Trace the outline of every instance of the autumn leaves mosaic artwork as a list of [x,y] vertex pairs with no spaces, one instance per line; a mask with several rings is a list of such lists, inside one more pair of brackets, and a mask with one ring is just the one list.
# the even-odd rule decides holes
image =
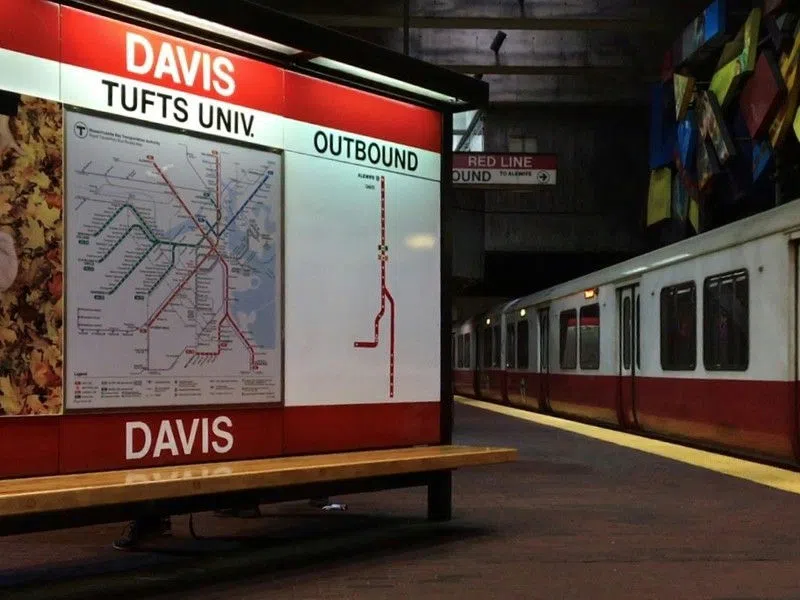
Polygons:
[[62,376],[63,306],[63,266],[62,169],[63,127],[62,107],[59,103],[0,91],[0,415],[61,414],[63,404]]

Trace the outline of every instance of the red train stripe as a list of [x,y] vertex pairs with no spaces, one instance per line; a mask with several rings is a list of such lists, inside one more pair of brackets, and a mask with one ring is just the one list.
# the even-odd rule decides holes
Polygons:
[[642,428],[667,435],[683,437],[790,459],[794,456],[792,438],[795,434],[795,415],[794,382],[656,378],[636,378],[636,406]]
[[[643,430],[681,441],[690,441],[738,451],[757,457],[770,457],[794,463],[797,430],[795,404],[795,382],[656,377],[635,377],[635,407],[639,425]],[[582,375],[555,373],[546,376],[549,392],[548,399],[553,412],[562,416],[588,419],[620,427],[619,385],[630,385],[630,379],[612,375]],[[541,408],[540,385],[544,376],[538,373],[510,373],[499,370],[481,370],[477,377],[481,398]],[[456,390],[471,396],[471,371],[460,370],[453,373]],[[520,386],[522,379],[526,381],[524,397]]]
[[586,376],[574,376],[559,374],[549,375],[550,403],[553,411],[583,418],[587,418],[613,424],[618,423],[617,412],[617,393],[618,377],[592,375]]
[[[597,317],[583,317],[580,322],[581,326],[600,326],[600,319]],[[567,326],[573,329],[576,325],[577,321],[574,317],[567,320]]]

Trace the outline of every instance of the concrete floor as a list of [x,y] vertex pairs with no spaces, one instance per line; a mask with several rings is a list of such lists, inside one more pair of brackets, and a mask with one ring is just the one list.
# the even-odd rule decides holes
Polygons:
[[89,598],[102,597],[240,599],[426,598],[468,600],[473,598],[690,599],[738,600],[800,598],[800,497],[676,462],[466,406],[456,406],[456,442],[471,444],[508,445],[521,450],[518,463],[456,472],[454,486],[456,519],[445,525],[426,524],[424,488],[337,498],[351,506],[347,513],[321,513],[302,503],[266,507],[261,519],[222,519],[206,514],[196,516],[197,532],[214,540],[196,541],[189,537],[187,516],[174,519],[174,538],[157,542],[144,553],[119,553],[109,547],[122,525],[88,528],[0,539],[0,598]]

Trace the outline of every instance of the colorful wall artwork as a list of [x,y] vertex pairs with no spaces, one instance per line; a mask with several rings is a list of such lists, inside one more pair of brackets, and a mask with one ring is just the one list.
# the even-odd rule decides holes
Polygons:
[[749,2],[742,0],[714,1],[686,27],[666,53],[661,69],[661,80],[651,88],[651,128],[650,159],[651,179],[663,180],[667,168],[673,175],[671,210],[664,211],[663,195],[648,194],[647,227],[652,228],[665,221],[686,223],[683,236],[695,234],[800,197],[800,114],[800,3],[781,0]]

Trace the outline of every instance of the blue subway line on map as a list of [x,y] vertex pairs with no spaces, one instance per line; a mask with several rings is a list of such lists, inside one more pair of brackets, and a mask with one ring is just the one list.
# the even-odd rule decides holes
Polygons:
[[220,232],[218,237],[221,237],[225,232],[233,223],[244,210],[269,179],[271,174],[267,173],[262,179],[260,183],[256,187],[247,199],[228,222],[224,228]]

